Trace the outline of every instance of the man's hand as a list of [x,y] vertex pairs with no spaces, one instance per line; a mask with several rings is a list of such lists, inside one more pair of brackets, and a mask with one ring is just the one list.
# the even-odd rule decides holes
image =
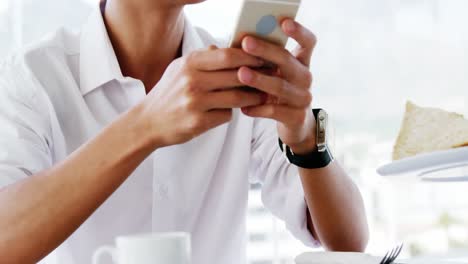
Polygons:
[[[266,105],[242,108],[245,114],[254,117],[261,117],[277,120],[279,135],[284,142],[290,146],[294,153],[305,154],[315,149],[315,121],[310,106],[313,97],[309,91],[312,83],[312,76],[309,70],[310,61],[316,42],[315,36],[307,29],[290,19],[286,19],[282,24],[283,31],[298,42],[299,46],[294,50],[292,54],[285,49],[251,37],[243,38],[242,47],[245,52],[263,59],[278,66],[278,71],[272,75],[263,74],[248,67],[241,67],[238,73],[240,79],[243,84],[254,87],[270,95]],[[358,189],[349,177],[336,161],[326,167],[318,169],[308,169],[298,168],[301,179],[308,208],[308,228],[312,235],[326,248],[333,251],[363,251],[367,244],[369,233],[363,201]]]
[[278,132],[282,141],[290,147],[294,153],[303,154],[312,151],[315,147],[315,121],[310,106],[313,98],[310,90],[312,83],[312,75],[309,69],[312,53],[316,43],[316,38],[312,32],[291,19],[285,19],[281,25],[285,34],[297,41],[299,45],[292,53],[281,47],[249,36],[244,38],[242,42],[242,49],[247,53],[258,57],[277,65],[278,69],[275,74],[269,75],[256,71],[246,66],[241,67],[238,73],[240,81],[244,84],[258,89],[270,95],[267,104],[242,108],[243,113],[249,116],[268,118],[278,121]]
[[143,114],[142,120],[144,133],[150,136],[151,145],[155,148],[184,143],[212,128],[228,122],[231,118],[233,108],[238,108],[259,105],[266,101],[265,93],[244,91],[232,88],[244,85],[238,79],[237,71],[240,66],[258,67],[263,65],[263,61],[255,56],[250,55],[239,49],[219,49],[213,46],[207,50],[194,52],[187,56],[176,60],[170,64],[160,81],[141,105]]

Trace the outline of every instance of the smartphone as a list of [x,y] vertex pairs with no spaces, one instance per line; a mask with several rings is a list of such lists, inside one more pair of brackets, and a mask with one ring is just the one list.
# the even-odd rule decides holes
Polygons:
[[[242,0],[241,8],[235,24],[234,32],[230,41],[229,47],[234,48],[241,48],[242,39],[247,35],[256,37],[278,45],[284,47],[287,45],[288,36],[282,31],[280,23],[285,18],[290,18],[295,19],[298,12],[301,0]],[[276,66],[271,64],[266,65],[258,70],[266,74],[269,74],[276,71]],[[249,87],[240,87],[239,89],[250,92],[258,92],[255,88]]]
[[300,5],[301,0],[243,0],[242,4],[235,26],[234,31],[229,46],[233,48],[240,48],[242,39],[247,35],[251,35],[279,45],[285,48],[288,38],[282,30],[280,24],[282,19],[287,18],[295,19]]

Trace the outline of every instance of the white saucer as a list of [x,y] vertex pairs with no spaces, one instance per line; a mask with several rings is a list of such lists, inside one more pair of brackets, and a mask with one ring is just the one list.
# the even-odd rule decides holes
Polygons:
[[464,147],[454,149],[423,154],[407,158],[393,162],[378,168],[377,172],[382,176],[404,176],[415,177],[423,181],[436,182],[453,182],[468,181],[468,147]]

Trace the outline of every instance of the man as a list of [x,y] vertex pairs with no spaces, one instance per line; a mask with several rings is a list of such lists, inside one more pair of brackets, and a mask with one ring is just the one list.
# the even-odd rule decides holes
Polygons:
[[[30,263],[38,261],[53,251],[58,263],[89,263],[93,249],[111,242],[115,236],[155,231],[187,231],[193,235],[193,263],[245,263],[245,219],[249,182],[261,182],[263,202],[272,212],[283,220],[294,235],[308,245],[322,245],[330,250],[363,251],[367,243],[368,232],[362,200],[357,188],[335,161],[306,169],[289,163],[278,146],[278,136],[298,158],[320,155],[317,149],[316,121],[311,110],[311,77],[309,65],[316,38],[312,33],[290,18],[282,21],[281,28],[301,45],[292,54],[284,49],[250,37],[243,38],[242,49],[217,48],[215,41],[205,32],[194,28],[184,19],[183,6],[203,1],[197,0],[111,0],[101,3],[78,34],[60,31],[4,63],[0,71],[0,184],[0,263]],[[255,70],[267,62],[278,64],[278,74],[267,75]],[[260,92],[249,92],[235,87],[252,86]]]

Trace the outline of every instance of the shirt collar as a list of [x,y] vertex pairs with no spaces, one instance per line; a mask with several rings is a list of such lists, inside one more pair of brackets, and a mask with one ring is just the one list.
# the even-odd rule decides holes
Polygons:
[[[82,95],[86,94],[113,80],[122,80],[124,77],[121,70],[104,22],[102,14],[103,6],[103,2],[101,2],[99,8],[95,8],[85,24],[82,26],[80,41],[80,88]],[[195,50],[204,48],[204,42],[196,29],[192,25],[185,16],[184,30],[184,34],[182,46],[182,54],[185,55]]]

